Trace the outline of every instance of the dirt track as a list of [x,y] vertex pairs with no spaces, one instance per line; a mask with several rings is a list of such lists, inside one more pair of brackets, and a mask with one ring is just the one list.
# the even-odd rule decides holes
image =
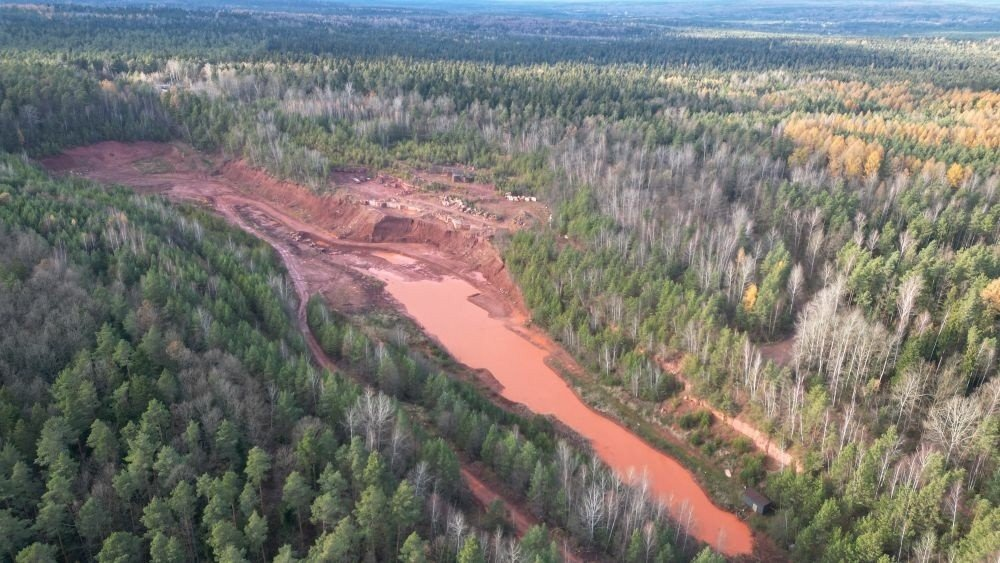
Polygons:
[[[493,234],[547,216],[547,210],[535,203],[491,200],[479,186],[452,186],[451,192],[475,195],[482,209],[500,210],[498,214],[469,220],[467,212],[434,201],[443,201],[441,194],[400,193],[391,197],[394,207],[371,206],[372,196],[394,188],[375,184],[365,178],[330,195],[321,195],[297,185],[278,181],[240,161],[212,160],[184,146],[153,143],[122,144],[112,142],[74,149],[42,162],[52,171],[130,186],[143,193],[161,193],[174,200],[194,202],[210,207],[237,226],[271,244],[282,257],[302,303],[298,318],[306,334],[304,308],[310,294],[321,293],[335,309],[350,313],[383,308],[402,309],[371,275],[410,280],[439,280],[457,278],[473,286],[478,293],[467,299],[549,357],[572,372],[579,370],[572,358],[541,331],[526,326],[527,313],[519,294],[490,238]],[[484,506],[499,496],[507,501],[511,518],[519,532],[534,519],[495,489],[468,479],[473,473],[465,472],[471,490]],[[729,520],[734,533],[729,547],[739,545],[738,554],[750,549],[749,531],[732,517],[703,498],[704,509],[713,513],[712,521]],[[489,371],[479,370],[478,377],[495,402],[521,413],[525,408],[506,399],[498,382]],[[320,364],[330,364],[311,336],[307,343]],[[503,209],[521,205],[516,221],[503,218]],[[711,543],[715,532],[702,539]],[[667,478],[661,485],[672,486]]]
[[[418,218],[397,210],[377,209],[357,203],[382,189],[381,195],[391,194],[393,188],[366,181],[358,185],[347,183],[333,195],[321,195],[296,184],[279,181],[241,161],[213,159],[185,145],[148,142],[127,143],[105,142],[72,149],[41,161],[51,171],[130,187],[141,193],[161,194],[171,199],[205,205],[244,230],[268,242],[282,255],[301,300],[319,292],[338,312],[355,313],[381,308],[399,310],[399,304],[382,290],[382,284],[367,273],[379,271],[412,279],[460,278],[477,288],[478,294],[469,300],[495,317],[504,319],[510,328],[550,355],[553,362],[567,369],[578,371],[575,361],[543,332],[525,327],[528,314],[517,289],[489,237],[501,230],[516,228],[518,221],[538,220],[547,210],[541,203],[509,202],[495,196],[488,209],[518,217],[517,221],[479,219],[483,227],[476,229],[450,229],[432,203],[442,197],[441,193],[398,195],[392,197],[416,208],[431,200],[431,211]],[[493,392],[493,399],[504,407],[523,413],[524,409],[499,395],[500,387],[488,372],[480,372],[480,382]],[[467,198],[469,189],[480,203],[487,200],[483,186],[463,184],[454,190]],[[451,208],[452,215],[464,220],[467,214]],[[394,226],[378,228],[386,222]]]
[[789,451],[783,449],[770,438],[767,434],[748,422],[728,415],[717,409],[703,399],[693,396],[691,383],[682,375],[678,361],[668,361],[660,359],[660,364],[662,369],[677,378],[684,386],[684,400],[708,411],[718,420],[731,428],[736,432],[751,440],[757,448],[767,456],[775,465],[775,470],[794,465],[796,472],[802,472],[804,468],[801,461]]
[[[357,272],[374,266],[402,271],[409,275],[458,275],[481,287],[484,297],[480,304],[496,315],[510,314],[518,302],[509,295],[515,290],[485,229],[450,229],[431,200],[426,215],[415,217],[392,210],[376,209],[359,203],[353,192],[322,197],[300,186],[275,180],[239,161],[214,162],[186,147],[156,143],[127,144],[110,142],[68,150],[61,155],[43,160],[46,167],[58,173],[79,175],[104,182],[127,185],[143,193],[161,193],[173,199],[204,204],[254,234],[262,234],[287,257],[295,256],[288,266],[307,285],[310,292],[322,292],[336,308],[352,311],[363,310],[377,303],[381,295],[371,283],[365,285]],[[412,256],[420,265],[392,263],[376,255],[375,250]],[[504,223],[496,222],[489,232],[504,228]],[[454,214],[463,219],[466,214],[454,209]]]
[[[348,312],[372,308],[386,299],[378,283],[357,271],[369,268],[403,271],[409,276],[459,275],[482,286],[481,306],[496,315],[510,315],[513,302],[507,291],[492,288],[483,276],[472,275],[458,262],[436,249],[417,243],[367,242],[343,240],[277,208],[277,204],[252,197],[239,184],[258,174],[231,163],[224,166],[222,175],[210,162],[202,160],[192,152],[186,155],[183,148],[153,143],[103,143],[96,145],[73,149],[62,155],[44,160],[43,165],[58,173],[83,176],[103,182],[123,184],[145,193],[161,193],[172,199],[207,205],[238,227],[270,244],[282,258],[300,301],[298,321],[312,355],[319,365],[333,371],[337,366],[323,351],[306,324],[306,304],[313,293],[322,293],[334,308]],[[484,508],[499,499],[507,505],[509,517],[519,537],[538,521],[533,515],[490,483],[483,472],[463,466],[462,474],[471,492]],[[154,158],[157,169],[143,168]],[[569,561],[579,560],[574,554],[566,552]],[[414,258],[400,260],[399,255]]]

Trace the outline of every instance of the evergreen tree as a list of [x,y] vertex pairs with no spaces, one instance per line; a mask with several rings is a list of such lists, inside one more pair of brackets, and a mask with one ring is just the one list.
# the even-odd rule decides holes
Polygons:
[[120,531],[113,533],[106,538],[97,557],[98,563],[140,563],[143,559],[143,555],[142,542],[140,538],[129,533]]
[[478,539],[474,535],[468,537],[458,554],[457,559],[458,563],[485,563],[486,560],[479,543]]
[[354,514],[358,524],[360,534],[363,539],[366,553],[376,556],[381,553],[386,539],[387,526],[386,517],[389,507],[384,493],[380,487],[374,484],[364,490],[355,508]]
[[301,474],[297,471],[293,471],[287,476],[282,492],[282,500],[287,509],[292,511],[295,515],[298,524],[300,536],[304,533],[302,525],[302,517],[313,499],[314,492]]
[[260,516],[257,511],[253,511],[248,518],[244,531],[249,551],[255,554],[259,554],[262,560],[265,558],[263,548],[268,536],[268,528],[266,519]]
[[426,563],[427,559],[426,552],[427,548],[426,543],[422,540],[417,532],[412,532],[405,541],[399,553],[399,560],[403,563]]

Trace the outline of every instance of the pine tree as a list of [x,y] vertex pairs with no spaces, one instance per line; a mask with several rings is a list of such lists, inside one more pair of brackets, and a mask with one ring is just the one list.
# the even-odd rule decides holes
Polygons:
[[46,491],[42,496],[35,522],[35,526],[44,536],[57,542],[63,554],[67,556],[64,538],[68,535],[70,528],[70,515],[69,508],[74,499],[71,487],[76,471],[76,466],[67,452],[62,452],[49,469],[49,476],[46,486]]
[[248,481],[253,484],[257,488],[262,510],[264,510],[263,503],[263,483],[271,466],[271,457],[266,451],[256,446],[248,450],[245,471]]
[[176,525],[174,518],[168,503],[164,500],[157,497],[153,497],[143,510],[141,521],[147,531],[146,536],[150,537],[159,532],[166,534],[172,531]]
[[527,495],[528,500],[533,511],[536,514],[544,517],[551,492],[550,487],[551,482],[549,473],[541,461],[537,461],[529,483]]
[[247,481],[239,497],[239,504],[241,513],[245,516],[249,516],[253,512],[261,505],[257,490],[252,482]]
[[363,539],[367,553],[377,556],[385,540],[386,528],[387,500],[381,488],[376,485],[370,485],[362,494],[355,508],[355,515],[359,528],[359,532]]
[[19,552],[16,559],[16,563],[57,563],[57,550],[54,546],[44,543],[36,542],[25,548]]
[[143,555],[142,542],[140,538],[130,533],[118,531],[111,534],[103,543],[102,548],[97,557],[98,563],[141,563],[143,559]]
[[291,546],[287,544],[281,546],[272,561],[272,563],[296,563],[300,560],[295,557]]
[[309,553],[309,559],[315,561],[354,561],[358,559],[358,554],[356,553],[357,531],[349,515],[342,519],[332,532],[326,533],[319,537]]
[[266,542],[268,533],[268,527],[266,519],[260,516],[257,511],[253,511],[248,518],[244,531],[249,550],[253,553],[259,553],[261,560],[265,559],[263,547]]
[[151,563],[183,563],[185,560],[185,553],[180,541],[173,537],[164,534],[160,532],[156,532],[151,539],[149,551],[150,559]]
[[692,561],[692,563],[725,563],[726,559],[722,556],[716,553],[709,547],[704,547]]
[[408,536],[399,552],[399,560],[403,563],[427,563],[427,558],[426,554],[427,548],[426,543],[422,540],[417,532],[413,532]]
[[300,535],[304,533],[302,522],[303,514],[310,504],[313,498],[314,492],[301,474],[297,471],[293,471],[287,477],[283,488],[282,499],[286,507],[294,512],[298,523]]
[[[210,531],[208,543],[217,559],[221,559],[227,552],[227,548],[235,548],[242,551],[245,544],[245,538],[242,532],[229,520],[220,520],[210,524]],[[227,554],[233,556],[232,551]]]
[[420,515],[420,506],[408,481],[402,480],[399,484],[391,500],[390,507],[395,528],[394,532],[396,551],[399,549],[399,543],[403,535],[407,534],[412,531],[417,522]]
[[222,549],[221,553],[218,553],[216,559],[217,563],[248,563],[244,550],[234,545],[227,545]]
[[633,532],[628,544],[625,559],[627,563],[645,563],[645,549],[642,534],[639,529],[635,529]]
[[320,527],[324,533],[331,528],[346,512],[343,507],[341,499],[330,493],[322,493],[316,497],[311,506],[311,522]]
[[470,535],[462,547],[458,554],[457,561],[459,563],[485,563],[485,556],[475,535]]
[[235,425],[228,420],[224,420],[219,425],[214,438],[214,451],[217,456],[222,459],[233,465],[238,464],[240,460],[238,450],[240,438],[239,432]]
[[53,383],[51,389],[53,398],[57,407],[65,420],[71,436],[77,436],[85,430],[94,420],[94,414],[98,406],[97,392],[93,383],[75,370],[70,368],[62,371]]
[[87,440],[87,446],[91,448],[93,457],[98,463],[109,463],[117,461],[119,457],[119,447],[113,431],[104,421],[96,418],[91,425],[89,434]]
[[29,539],[31,537],[30,522],[26,520],[16,517],[10,509],[0,509],[0,555],[9,560],[13,560],[14,556]]
[[77,514],[76,521],[76,527],[82,537],[88,542],[96,546],[99,540],[103,538],[110,524],[110,515],[107,509],[102,504],[97,497],[91,496],[84,503],[80,508]]

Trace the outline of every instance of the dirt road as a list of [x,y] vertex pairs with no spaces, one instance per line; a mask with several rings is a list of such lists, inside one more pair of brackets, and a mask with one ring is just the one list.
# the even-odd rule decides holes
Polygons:
[[[70,151],[70,155],[47,160],[45,164],[55,171],[83,175],[106,182],[125,184],[144,192],[160,192],[173,199],[206,204],[234,225],[270,244],[282,259],[300,303],[297,316],[299,328],[316,363],[324,368],[344,373],[322,349],[307,325],[306,310],[309,297],[318,292],[332,298],[331,305],[341,310],[371,307],[382,294],[377,285],[356,270],[367,267],[406,268],[410,276],[423,265],[429,276],[436,267],[445,268],[453,267],[447,257],[416,245],[371,244],[341,240],[278,209],[268,203],[245,196],[224,177],[199,174],[191,182],[193,170],[160,174],[144,172],[133,164],[151,155],[172,155],[172,165],[177,166],[176,152],[159,145],[135,146],[111,143]],[[482,472],[463,465],[461,475],[478,503],[485,508],[498,499],[505,504],[510,519],[519,537],[538,522],[533,515],[490,483]],[[509,309],[500,303],[487,303],[499,314]],[[416,253],[420,259],[400,260],[396,257]],[[564,554],[568,561],[581,561],[576,555],[568,551]]]
[[728,415],[717,409],[706,401],[693,395],[690,382],[682,375],[678,361],[667,361],[661,359],[659,362],[663,370],[677,378],[684,386],[684,400],[711,412],[716,419],[752,441],[756,447],[781,468],[792,466],[799,472],[803,471],[802,462],[790,452],[781,448],[765,433],[746,421]]
[[[546,363],[553,359],[571,369],[577,364],[543,332],[526,325],[527,311],[487,233],[511,227],[507,220],[477,216],[477,229],[460,228],[465,212],[448,206],[427,206],[418,198],[391,209],[373,206],[348,194],[320,195],[306,188],[274,179],[239,162],[216,162],[181,145],[103,143],[71,150],[42,162],[51,170],[129,186],[146,193],[161,193],[172,199],[207,205],[242,229],[270,243],[282,257],[302,304],[298,320],[319,363],[332,366],[305,326],[304,306],[310,295],[320,293],[338,310],[348,312],[383,307],[401,308],[399,291],[412,282],[435,281],[420,288],[442,289],[451,283],[464,293],[453,303],[454,295],[408,300],[406,309],[426,330],[429,319],[439,323],[434,336],[463,330],[448,317],[461,313],[494,335],[489,342],[508,342],[503,350],[467,332],[463,335],[473,361],[464,363],[479,370],[501,404],[515,388],[525,392],[511,399],[524,404],[553,399],[536,405],[536,411],[550,413],[593,443],[596,452],[619,472],[648,469],[652,487],[663,499],[685,499],[678,510],[686,510],[693,535],[731,555],[750,553],[753,545],[749,528],[730,513],[714,505],[687,469],[586,405]],[[506,375],[500,388],[493,375],[510,371],[512,360],[531,356],[532,370]],[[507,501],[519,531],[531,521],[529,513]],[[501,496],[495,489],[487,496],[481,480],[470,487],[484,505]],[[439,308],[421,316],[412,309],[415,303]],[[466,355],[447,345],[447,350],[462,361]],[[391,297],[374,275],[388,286],[396,284]],[[439,310],[443,303],[451,303],[447,311]],[[484,352],[486,364],[476,365]]]

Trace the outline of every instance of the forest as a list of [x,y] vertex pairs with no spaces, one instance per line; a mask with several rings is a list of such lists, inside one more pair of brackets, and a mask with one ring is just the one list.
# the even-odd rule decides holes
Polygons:
[[[545,561],[561,559],[560,537],[597,558],[637,561],[713,560],[679,524],[542,420],[508,413],[453,376],[455,365],[394,340],[388,327],[342,315],[315,298],[306,303],[309,329],[338,370],[314,365],[295,317],[300,304],[270,247],[199,211],[74,179],[51,179],[29,162],[70,147],[106,140],[183,141],[207,153],[228,155],[322,193],[332,171],[354,166],[400,171],[459,164],[473,167],[500,191],[536,195],[551,204],[551,222],[497,239],[533,319],[595,376],[599,390],[621,399],[621,417],[692,429],[713,423],[661,413],[690,392],[725,414],[750,421],[800,460],[804,469],[761,470],[759,458],[702,431],[687,432],[700,456],[733,466],[741,483],[769,493],[777,513],[750,522],[795,561],[987,561],[1000,553],[1000,48],[996,40],[821,37],[573,21],[431,16],[390,18],[380,13],[302,15],[168,8],[56,6],[0,9],[0,215],[0,558],[19,561],[328,560]],[[488,466],[544,523],[518,540],[498,514],[482,513],[455,486],[461,461]],[[588,498],[614,498],[621,511],[597,510]]]
[[[308,325],[324,350],[345,372],[315,367],[295,326],[296,297],[271,248],[202,212],[78,180],[55,181],[10,155],[2,163],[3,274],[2,413],[3,427],[0,554],[16,561],[96,560],[111,561],[399,560],[404,561],[562,560],[562,552],[543,523],[514,538],[502,508],[479,512],[458,487],[460,459],[478,459],[531,502],[534,511],[600,553],[633,560],[672,560],[701,549],[643,495],[574,446],[555,438],[546,420],[519,418],[491,404],[471,386],[447,377],[440,361],[413,352],[329,310],[318,298],[308,302]],[[580,505],[591,495],[615,495],[621,529],[595,532]]]

